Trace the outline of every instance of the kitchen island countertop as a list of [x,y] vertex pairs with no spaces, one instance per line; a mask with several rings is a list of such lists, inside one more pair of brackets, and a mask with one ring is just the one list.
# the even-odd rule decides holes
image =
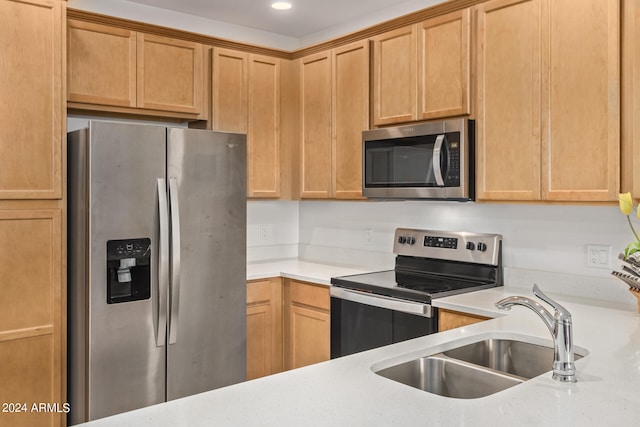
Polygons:
[[[557,425],[578,427],[608,425],[632,426],[640,423],[640,315],[635,311],[617,310],[579,302],[565,296],[552,295],[573,314],[574,342],[579,351],[588,355],[576,362],[578,383],[561,385],[552,380],[550,372],[516,386],[480,399],[451,399],[428,393],[379,376],[373,371],[490,337],[517,339],[552,346],[551,336],[543,322],[527,308],[517,307],[503,313],[493,306],[496,301],[508,295],[525,294],[531,297],[531,291],[503,287],[443,298],[433,301],[436,306],[495,318],[487,321],[329,361],[87,423],[90,427],[133,426],[190,426],[234,425],[287,426],[299,425],[376,426],[398,425],[409,426],[536,426]],[[298,270],[286,272],[287,268],[262,265],[262,271],[248,269],[248,279],[292,274],[293,278],[327,284],[331,275],[360,273],[357,269],[333,270],[328,278],[314,277],[328,272],[317,265],[296,264]]]

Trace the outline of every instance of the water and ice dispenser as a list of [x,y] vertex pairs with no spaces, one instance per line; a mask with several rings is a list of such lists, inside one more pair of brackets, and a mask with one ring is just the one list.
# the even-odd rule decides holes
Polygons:
[[110,304],[149,299],[151,287],[151,241],[148,237],[138,239],[114,240],[107,241],[107,303]]

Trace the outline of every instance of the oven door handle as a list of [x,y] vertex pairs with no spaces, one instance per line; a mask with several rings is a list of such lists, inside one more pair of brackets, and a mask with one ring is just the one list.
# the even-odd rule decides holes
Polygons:
[[336,298],[377,307],[416,315],[429,318],[432,317],[432,305],[402,300],[394,298],[346,289],[333,286],[330,289],[330,296]]

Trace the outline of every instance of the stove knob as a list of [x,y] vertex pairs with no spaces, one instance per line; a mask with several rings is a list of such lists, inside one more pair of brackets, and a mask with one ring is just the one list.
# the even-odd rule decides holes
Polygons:
[[408,241],[407,240],[405,236],[399,236],[398,239],[398,243],[400,244],[404,244]]
[[407,243],[410,245],[414,245],[416,241],[417,240],[413,237],[407,237]]
[[478,243],[477,244],[477,250],[481,251],[482,252],[486,251],[487,247],[488,246],[484,243],[480,242]]
[[472,242],[467,242],[466,247],[467,250],[471,250],[471,251],[475,250],[475,244]]

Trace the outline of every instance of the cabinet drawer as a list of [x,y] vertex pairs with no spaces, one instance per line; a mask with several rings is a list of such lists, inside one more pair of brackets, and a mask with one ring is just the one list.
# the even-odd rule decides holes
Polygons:
[[328,287],[320,285],[315,285],[294,281],[290,281],[290,298],[292,303],[306,305],[326,310],[330,310],[330,299]]

